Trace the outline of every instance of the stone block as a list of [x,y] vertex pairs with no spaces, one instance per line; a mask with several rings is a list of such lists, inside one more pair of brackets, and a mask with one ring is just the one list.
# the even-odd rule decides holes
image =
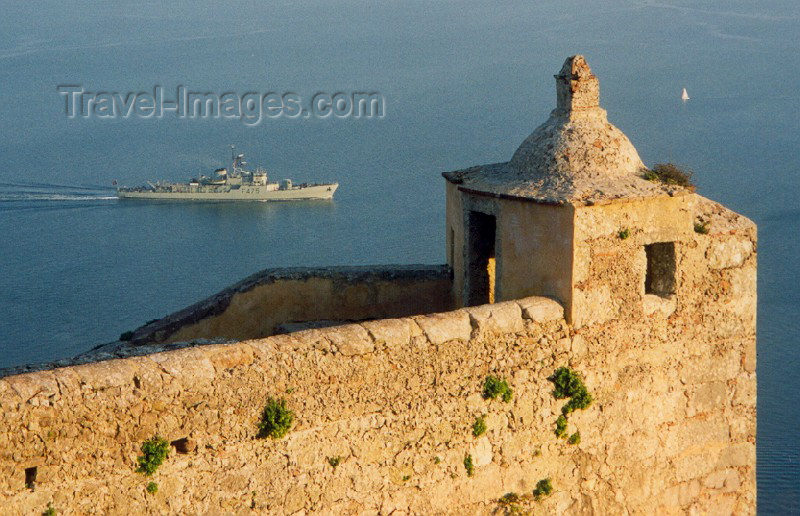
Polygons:
[[300,487],[292,487],[285,496],[283,507],[283,511],[287,514],[291,514],[303,509],[307,501],[307,496],[305,490]]
[[240,343],[232,344],[212,345],[203,347],[217,372],[219,372],[241,366],[245,366],[251,364],[254,359],[254,351],[252,347]]
[[595,324],[601,324],[610,320],[617,316],[618,309],[614,302],[611,290],[608,285],[604,285],[591,289],[585,289],[575,288],[573,302],[573,323],[576,329]]
[[741,484],[740,478],[738,472],[734,469],[729,468],[724,470],[715,471],[707,476],[703,481],[704,486],[710,489],[718,489],[726,492],[737,491]]
[[376,342],[384,342],[387,346],[394,347],[404,347],[409,345],[412,337],[416,335],[420,331],[412,319],[383,319],[385,320],[367,321],[360,323],[372,336]]
[[733,467],[754,466],[756,459],[756,449],[755,444],[748,442],[743,442],[734,444],[723,449],[720,453],[716,467],[721,468]]
[[647,294],[642,297],[642,308],[644,315],[648,316],[654,314],[665,318],[670,316],[676,309],[677,303],[676,296],[662,297],[657,295]]
[[697,449],[692,453],[687,453],[674,458],[672,462],[675,468],[675,476],[677,480],[682,481],[698,480],[704,477],[713,470],[716,462],[717,456],[714,448],[705,448],[701,449]]
[[278,339],[275,341],[280,351],[300,351],[312,349],[327,350],[331,350],[331,343],[327,337],[327,332],[328,328],[324,329],[311,329],[300,331],[285,335],[270,337],[272,339],[280,337],[284,337],[284,339]]
[[736,379],[736,382],[734,388],[733,403],[736,407],[742,405],[752,407],[756,406],[757,387],[755,379],[746,375],[742,375]]
[[133,379],[136,372],[133,363],[126,359],[117,359],[90,364],[75,366],[73,369],[78,375],[83,388],[88,388],[94,390],[102,390],[114,387],[119,387],[123,386],[132,388],[134,384]]
[[477,467],[482,467],[491,463],[493,457],[491,444],[486,436],[480,438],[471,446],[470,451],[472,456],[473,464]]
[[521,308],[516,301],[498,303],[476,306],[465,309],[480,330],[496,333],[518,333],[524,330]]
[[458,340],[467,341],[470,339],[472,328],[470,321],[469,314],[463,310],[415,317],[412,319],[417,323],[431,343],[439,345],[452,340]]
[[740,267],[753,252],[753,242],[749,239],[736,236],[713,240],[706,253],[709,268],[714,269],[719,269],[735,267]]
[[23,402],[27,401],[38,395],[47,396],[58,394],[59,390],[54,374],[50,371],[41,371],[37,372],[10,376],[4,379],[8,386],[21,398]]
[[256,355],[262,360],[268,360],[275,355],[278,351],[285,350],[289,351],[292,350],[292,335],[276,335],[265,338],[242,341],[252,347]]
[[694,481],[682,483],[679,487],[678,497],[679,505],[684,506],[689,504],[697,498],[700,493],[700,482],[696,480],[692,480]]
[[168,374],[174,377],[179,378],[184,385],[206,385],[211,383],[215,377],[216,372],[214,366],[201,347],[196,347],[152,354],[147,357],[157,364]]
[[564,318],[564,310],[561,304],[554,300],[543,297],[528,297],[516,301],[522,311],[522,316],[526,319],[538,322],[546,322],[554,320],[559,320]]
[[571,348],[572,355],[575,357],[581,357],[587,353],[588,347],[586,341],[582,335],[577,334],[572,337]]
[[699,385],[695,391],[689,397],[689,401],[687,407],[687,415],[691,417],[697,414],[718,410],[721,411],[724,407],[727,394],[727,385],[723,382],[720,381],[716,382],[710,382]]
[[709,420],[696,418],[694,419],[688,419],[681,423],[668,428],[665,435],[664,444],[664,449],[669,456],[679,455],[691,447],[707,445],[717,443],[725,443],[729,438],[729,434],[728,425],[720,420]]
[[343,355],[348,356],[363,355],[374,351],[374,343],[368,332],[362,325],[356,324],[350,324],[348,325],[338,326],[325,329],[321,331],[324,335],[338,350]]
[[739,375],[741,368],[741,354],[736,350],[731,349],[724,352],[722,356],[714,357],[704,357],[698,356],[691,359],[682,364],[679,374],[681,382],[688,384],[695,384],[713,381],[726,380],[733,378]]

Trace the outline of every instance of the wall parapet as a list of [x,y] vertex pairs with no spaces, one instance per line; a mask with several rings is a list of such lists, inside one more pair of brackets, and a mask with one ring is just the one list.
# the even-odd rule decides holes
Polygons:
[[281,324],[311,321],[329,320],[333,323],[377,318],[396,317],[450,309],[451,270],[445,265],[377,265],[372,266],[297,267],[268,269],[260,271],[212,296],[159,320],[147,324],[133,331],[130,340],[131,344],[138,345],[154,342],[173,342],[200,337],[243,339],[273,335]]
[[381,319],[452,310],[452,272],[447,265],[373,265],[369,266],[298,267],[265,269],[201,301],[158,320],[153,320],[129,333],[129,339],[100,345],[75,357],[62,359],[48,363],[28,364],[0,369],[0,378],[11,375],[155,353],[200,345],[227,343],[295,331],[309,327],[334,326],[362,320]]

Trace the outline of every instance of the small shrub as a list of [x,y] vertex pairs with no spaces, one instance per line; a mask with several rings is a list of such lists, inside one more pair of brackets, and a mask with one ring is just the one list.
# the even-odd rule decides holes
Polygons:
[[536,500],[538,500],[543,497],[551,494],[553,490],[552,484],[550,478],[546,478],[538,481],[536,487],[533,491],[533,495]]
[[553,396],[557,399],[562,399],[572,397],[582,389],[585,390],[582,380],[577,374],[567,367],[560,367],[547,379],[554,384]]
[[154,482],[149,482],[146,486],[146,492],[150,494],[155,494],[158,490],[158,484]]
[[593,400],[591,395],[586,388],[581,377],[577,373],[566,367],[559,367],[548,380],[554,384],[555,388],[552,395],[557,399],[571,398],[562,408],[562,414],[567,415],[571,412],[577,409],[585,409],[591,404]]
[[556,423],[555,435],[560,438],[566,436],[567,425],[568,423],[566,417],[562,414],[557,418]]
[[517,503],[520,501],[520,497],[517,493],[509,492],[502,496],[498,501],[501,505],[508,505]]
[[290,429],[294,418],[294,413],[286,407],[286,403],[284,399],[276,400],[270,397],[262,412],[262,418],[258,425],[259,432],[257,437],[261,438],[270,437],[274,439],[279,439],[285,436]]
[[327,461],[328,461],[329,465],[334,468],[334,469],[340,465],[341,461],[341,457],[340,456],[336,456],[334,457],[328,457]]
[[471,454],[466,454],[463,463],[468,476],[471,477],[474,475],[474,471],[475,469],[472,458]]
[[580,444],[581,440],[580,432],[576,430],[576,432],[569,436],[568,441],[567,439],[568,444],[575,445]]
[[496,399],[499,395],[504,402],[510,402],[513,396],[513,391],[505,380],[492,375],[486,377],[485,382],[484,380],[483,394],[484,399]]
[[129,341],[132,339],[133,335],[133,331],[126,331],[121,334],[119,338],[120,341]]
[[630,237],[630,230],[627,228],[624,229],[619,231],[618,236],[621,240],[624,240]]
[[484,416],[477,417],[472,427],[473,436],[478,437],[485,433],[487,429],[487,427]]
[[154,437],[144,442],[141,446],[142,455],[137,458],[138,463],[137,472],[150,476],[154,473],[167,457],[169,452],[169,442],[157,436]]
[[402,479],[404,482],[410,480],[411,476],[409,475],[404,475],[402,478]]
[[46,510],[42,512],[42,516],[56,516],[56,511],[54,507],[53,508],[52,503],[48,503]]
[[652,169],[645,171],[644,178],[651,181],[658,181],[665,184],[687,187],[694,190],[694,186],[691,180],[693,173],[691,170],[682,168],[672,163],[666,163],[662,164],[655,164]]
[[435,456],[433,460],[434,464],[436,464],[437,465],[441,463],[441,458],[437,456]]
[[708,234],[710,230],[710,226],[709,222],[704,221],[700,220],[696,220],[694,224],[694,231],[699,234]]

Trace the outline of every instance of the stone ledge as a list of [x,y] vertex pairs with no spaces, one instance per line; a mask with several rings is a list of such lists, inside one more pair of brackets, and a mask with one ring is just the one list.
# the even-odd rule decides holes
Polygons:
[[7,369],[8,386],[15,386],[21,397],[28,399],[41,391],[57,392],[57,386],[52,380],[50,372],[73,371],[79,374],[83,383],[102,388],[110,387],[130,381],[128,377],[141,367],[142,359],[172,375],[191,370],[201,378],[212,378],[216,372],[252,363],[254,352],[261,355],[279,350],[324,349],[328,351],[338,351],[347,356],[358,355],[374,351],[376,343],[382,342],[391,346],[409,345],[412,337],[423,335],[435,345],[452,340],[469,340],[474,324],[477,328],[495,333],[516,333],[524,330],[524,319],[540,323],[563,319],[564,309],[558,302],[544,297],[529,297],[518,300],[477,306],[459,310],[397,319],[381,319],[346,325],[307,330],[239,342],[200,341],[172,344],[156,344],[149,346],[123,346],[114,352],[92,358],[88,355],[69,361]]

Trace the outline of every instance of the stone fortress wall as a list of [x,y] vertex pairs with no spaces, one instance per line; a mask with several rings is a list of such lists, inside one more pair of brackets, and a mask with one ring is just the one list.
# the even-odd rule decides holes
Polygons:
[[[561,305],[547,298],[531,297],[434,314],[369,321],[219,345],[204,346],[0,378],[0,513],[37,515],[50,504],[61,513],[338,513],[492,513],[505,492],[530,493],[537,481],[550,477],[555,492],[539,501],[522,501],[528,508],[547,513],[701,512],[755,513],[755,311],[756,229],[750,221],[698,196],[690,196],[691,215],[710,221],[711,232],[680,237],[676,247],[677,286],[674,296],[663,298],[645,293],[645,238],[615,205],[606,206],[596,221],[577,217],[576,232],[591,224],[591,238],[575,237],[576,303],[584,303],[594,315],[567,322]],[[555,421],[565,400],[554,400],[548,376],[564,365],[582,374],[595,402],[569,416],[569,433],[579,429],[582,442],[572,445],[554,435]],[[283,397],[297,416],[291,432],[281,440],[255,438],[260,412],[268,396]],[[191,443],[173,452],[151,479],[134,472],[141,442],[155,434]],[[510,403],[481,398],[482,381],[489,373],[507,379],[515,393]],[[475,438],[470,425],[483,414],[489,430]],[[476,469],[470,478],[462,462],[470,454]],[[632,225],[630,238],[619,241],[620,225]],[[149,480],[159,483],[156,495],[144,492]],[[335,468],[328,458],[342,459]]]

